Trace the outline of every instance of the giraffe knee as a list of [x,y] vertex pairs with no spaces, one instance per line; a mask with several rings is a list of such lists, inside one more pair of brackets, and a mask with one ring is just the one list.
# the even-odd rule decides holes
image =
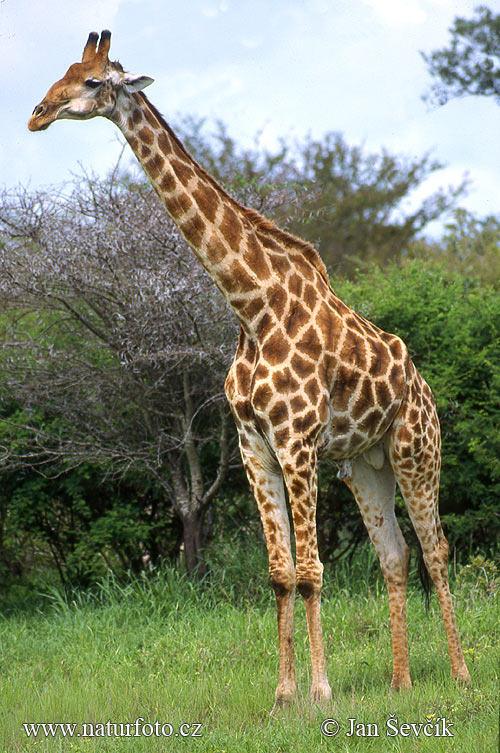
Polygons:
[[319,568],[316,566],[302,571],[298,570],[297,575],[297,588],[303,599],[307,600],[321,593],[322,583],[322,576],[323,568],[321,564]]
[[440,581],[447,580],[449,545],[444,535],[441,535],[434,549],[428,553],[424,552],[424,562],[431,577],[435,582],[437,578]]
[[385,552],[380,559],[381,568],[385,579],[392,583],[405,584],[408,577],[410,557],[410,550],[405,541],[402,546],[390,552]]
[[283,597],[295,590],[295,572],[288,570],[270,570],[270,583],[275,593],[276,597]]
[[303,599],[307,600],[316,594],[321,590],[321,585],[319,585],[313,581],[305,579],[297,583],[297,588]]

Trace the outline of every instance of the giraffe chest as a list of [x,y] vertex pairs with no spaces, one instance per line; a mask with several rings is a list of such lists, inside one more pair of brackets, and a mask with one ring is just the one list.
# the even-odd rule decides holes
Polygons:
[[300,438],[314,445],[320,456],[336,459],[351,458],[364,452],[384,435],[397,414],[404,394],[406,379],[407,353],[399,338],[382,332],[362,319],[353,319],[351,326],[340,329],[336,315],[322,321],[322,330],[329,328],[334,334],[328,339],[320,338],[321,331],[306,323],[295,342],[284,342],[283,332],[273,331],[260,342],[252,342],[242,333],[237,354],[226,384],[227,395],[240,430],[259,431],[273,449],[278,449]]
[[381,438],[394,418],[401,403],[400,397],[388,392],[383,394],[372,381],[366,382],[361,373],[356,385],[335,380],[329,388],[316,370],[302,379],[295,374],[289,363],[276,368],[258,362],[250,367],[247,361],[241,360],[235,363],[227,381],[229,400],[240,432],[259,433],[270,447],[276,450],[291,445],[299,438],[316,446],[319,456],[334,459],[350,458],[362,453]]

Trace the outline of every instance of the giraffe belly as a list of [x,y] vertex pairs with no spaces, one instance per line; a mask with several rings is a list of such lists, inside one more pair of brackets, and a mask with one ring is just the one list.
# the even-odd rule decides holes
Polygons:
[[321,459],[339,460],[350,459],[362,453],[375,441],[366,437],[362,438],[358,436],[357,432],[351,431],[347,431],[338,433],[332,431],[332,427],[330,424],[324,431],[320,437],[318,449],[318,457]]
[[330,421],[319,437],[318,454],[320,458],[330,459],[335,461],[354,458],[376,445],[385,434],[391,425],[401,405],[402,400],[393,400],[383,411],[380,406],[370,408],[356,420],[349,412],[335,413],[331,404]]

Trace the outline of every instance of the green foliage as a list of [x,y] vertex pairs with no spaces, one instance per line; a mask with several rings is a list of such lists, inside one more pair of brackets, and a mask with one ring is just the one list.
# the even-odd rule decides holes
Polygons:
[[500,537],[500,514],[498,510],[500,487],[500,299],[497,290],[478,284],[465,275],[449,273],[442,268],[415,261],[401,268],[391,267],[384,271],[374,269],[362,275],[354,282],[344,282],[338,286],[338,293],[354,308],[385,330],[397,333],[406,343],[417,367],[429,383],[436,399],[441,422],[443,442],[443,458],[440,507],[447,536],[451,544],[468,552],[470,547],[477,547],[487,552],[497,548]]
[[461,570],[457,581],[462,589],[469,588],[472,592],[490,597],[493,597],[500,592],[500,567],[497,562],[487,559],[482,555],[477,555]]
[[[217,574],[226,560],[243,557],[235,541],[261,538],[260,522],[240,467],[234,459],[237,444],[229,430],[225,441],[230,457],[221,464],[224,410],[220,392],[233,337],[217,298],[202,283],[161,207],[152,201],[152,189],[127,175],[104,180],[85,179],[59,204],[50,193],[34,195],[22,191],[12,206],[14,224],[4,231],[3,260],[11,266],[2,294],[8,303],[14,294],[13,280],[18,276],[14,308],[0,318],[0,331],[12,379],[3,400],[0,449],[26,461],[20,471],[1,471],[0,535],[3,575],[31,577],[51,559],[65,584],[89,584],[110,571],[119,576],[178,556],[182,535],[171,504],[182,497],[171,489],[173,474],[185,484],[185,499],[198,503],[223,464],[232,469],[204,507],[198,522],[205,542],[211,529],[216,544],[207,551],[207,563]],[[481,220],[457,209],[440,244],[414,240],[427,224],[453,207],[462,188],[436,193],[410,213],[405,200],[441,166],[427,156],[413,160],[385,153],[369,154],[333,133],[295,143],[284,141],[274,150],[240,149],[220,123],[216,133],[207,137],[202,122],[188,121],[181,128],[185,142],[196,158],[240,200],[318,245],[328,265],[349,275],[357,266],[369,272],[338,286],[341,297],[370,319],[405,338],[416,362],[433,387],[440,411],[444,438],[442,506],[451,544],[493,550],[498,542],[499,443],[498,410],[498,303],[494,291],[478,287],[473,278],[493,283],[500,268],[500,225],[496,218]],[[320,552],[324,561],[351,555],[366,536],[353,496],[332,475],[331,467],[320,468],[319,525]],[[418,262],[384,273],[368,265],[374,260],[382,263],[411,256],[437,259],[449,268]],[[198,448],[192,465],[185,454],[187,426]],[[242,572],[239,583],[225,583],[231,599],[248,577]],[[56,463],[53,455],[65,440],[67,456]],[[79,469],[74,466],[83,446],[90,455]],[[128,471],[117,481],[115,462]],[[250,584],[247,590],[257,597],[261,585]],[[17,401],[12,401],[13,387],[19,390]]]
[[[500,485],[500,298],[494,289],[480,285],[467,274],[447,271],[444,267],[415,260],[405,266],[371,270],[352,281],[343,281],[334,287],[345,301],[386,330],[396,332],[404,339],[415,362],[432,387],[437,403],[443,432],[443,463],[440,506],[447,537],[462,559],[472,550],[495,553],[500,536],[498,504]],[[7,573],[32,572],[52,558],[65,582],[91,583],[109,568],[119,575],[172,556],[179,540],[179,528],[159,489],[138,473],[130,474],[120,482],[105,477],[105,469],[86,465],[80,468],[47,468],[46,477],[27,469],[21,474],[4,474],[1,501],[4,560]],[[248,560],[234,542],[261,540],[261,557],[266,558],[257,512],[240,469],[234,470],[209,515],[214,544],[207,551],[208,570],[218,574],[223,566],[236,559]],[[333,476],[330,463],[320,467],[318,521],[321,558],[325,561],[350,555],[367,536],[351,494]],[[21,451],[26,437],[23,430],[3,423],[0,443],[16,443]],[[207,445],[206,463],[217,463],[215,446]],[[412,529],[402,510],[404,535],[411,541]],[[227,583],[227,593],[234,598],[238,583]],[[23,424],[24,418],[12,408],[11,420]],[[40,428],[49,431],[48,421],[39,414]],[[250,593],[258,593],[248,583],[247,573],[241,574]],[[35,561],[27,552],[38,551]]]
[[[57,432],[60,419],[48,418],[39,410],[24,411],[13,405],[5,405],[0,422],[0,445],[8,446],[26,460],[22,468],[1,472],[0,513],[0,554],[1,596],[4,600],[9,589],[18,590],[47,577],[54,565],[63,584],[87,585],[111,571],[121,578],[129,571],[138,571],[164,557],[170,557],[178,546],[178,525],[159,485],[150,482],[145,475],[130,471],[124,476],[114,478],[112,466],[72,463],[71,459],[53,460],[47,452],[43,461],[37,456],[32,466],[29,461],[32,450],[28,443],[34,426],[40,435],[47,436]],[[24,427],[29,421],[30,429]]]
[[405,248],[428,224],[448,211],[463,191],[464,184],[454,189],[437,191],[412,212],[403,208],[404,203],[423,182],[444,166],[427,155],[420,159],[411,159],[391,154],[384,150],[381,154],[367,154],[357,146],[349,146],[339,134],[328,133],[321,141],[309,139],[300,145],[300,161],[301,169],[297,171],[296,180],[315,187],[311,196],[307,196],[303,206],[303,217],[292,225],[294,232],[317,244],[325,263],[337,273],[350,276],[357,267],[365,267],[374,261],[382,265],[392,259],[398,259]]
[[450,30],[451,38],[449,46],[429,54],[421,53],[429,68],[429,72],[436,80],[432,88],[429,98],[442,105],[452,98],[465,95],[475,95],[492,96],[500,102],[500,14],[496,14],[485,6],[480,6],[475,9],[475,16],[471,19],[456,17]]
[[[103,468],[82,465],[64,472],[54,467],[46,467],[45,473],[54,472],[54,477],[43,475],[34,471],[3,476],[3,496],[6,512],[3,528],[3,546],[2,559],[5,579],[4,586],[10,587],[22,577],[21,583],[33,578],[37,571],[44,572],[55,564],[62,583],[87,585],[111,570],[121,577],[130,570],[137,571],[161,556],[171,555],[171,550],[176,548],[178,534],[171,510],[161,505],[162,496],[160,488],[148,487],[146,479],[134,478],[115,480],[102,478]],[[148,555],[143,562],[143,553]]]
[[[58,476],[77,464],[101,465],[100,478],[133,472],[140,478],[139,486],[163,487],[164,502],[152,506],[167,517],[172,508],[184,526],[183,553],[187,569],[194,570],[201,556],[204,515],[227,472],[229,462],[237,450],[229,409],[221,389],[238,333],[223,301],[200,265],[193,265],[191,254],[149,185],[131,183],[116,174],[103,180],[84,177],[64,198],[49,191],[36,193],[21,189],[1,194],[0,233],[6,244],[0,248],[0,308],[4,315],[0,323],[0,400],[15,401],[25,412],[26,450],[10,438],[4,442],[6,464],[16,468],[52,465],[45,475]],[[134,540],[147,562],[156,561],[159,547],[139,530]],[[68,571],[69,561],[59,553],[56,560],[61,573]],[[99,529],[87,538],[96,544],[104,537]],[[43,428],[35,425],[34,407],[43,417]],[[103,528],[117,527],[119,514]]]

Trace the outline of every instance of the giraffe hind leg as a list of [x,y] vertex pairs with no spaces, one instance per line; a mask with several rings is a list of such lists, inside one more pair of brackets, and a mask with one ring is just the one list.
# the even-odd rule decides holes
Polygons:
[[408,652],[406,617],[406,593],[409,559],[409,549],[402,534],[395,515],[395,478],[389,463],[385,457],[380,463],[380,456],[373,457],[369,454],[365,457],[359,456],[352,461],[352,475],[344,481],[354,495],[372,543],[377,553],[388,592],[389,602],[393,663],[392,688],[397,690],[411,687]]
[[436,589],[448,642],[452,676],[467,684],[471,680],[464,659],[456,624],[455,615],[448,579],[448,543],[443,533],[438,512],[438,502],[440,467],[440,442],[439,423],[430,391],[425,384],[421,391],[424,397],[421,420],[411,422],[411,418],[421,414],[414,405],[409,409],[403,410],[403,417],[407,422],[397,421],[392,429],[389,449],[391,463],[411,520],[421,546],[425,565]]

